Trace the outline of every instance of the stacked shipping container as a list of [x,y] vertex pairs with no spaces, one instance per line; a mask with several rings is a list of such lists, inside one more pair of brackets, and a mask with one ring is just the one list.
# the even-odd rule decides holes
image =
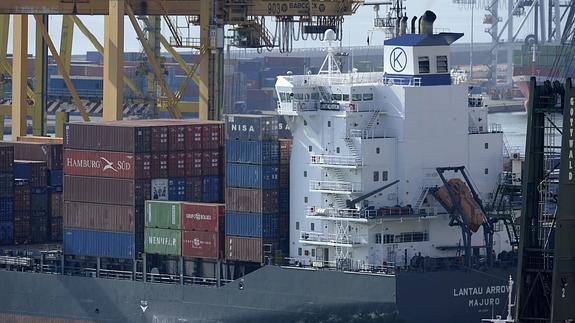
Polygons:
[[226,258],[231,260],[262,263],[268,259],[274,259],[279,248],[280,236],[280,219],[278,205],[279,191],[279,180],[278,176],[279,168],[278,125],[276,116],[252,115],[227,115],[226,120],[226,158],[227,162],[226,181],[226,204],[225,227],[226,234],[225,249]]
[[147,201],[145,214],[145,252],[149,254],[157,254],[167,256],[180,256],[188,258],[197,258],[217,260],[221,258],[223,251],[223,241],[224,235],[221,231],[224,226],[224,204],[195,203],[160,201]]
[[14,239],[14,179],[13,168],[14,152],[13,147],[0,147],[0,245],[12,244]]
[[[62,159],[62,144],[55,142],[50,138],[34,137],[34,142],[21,141],[13,142],[2,142],[0,146],[13,148],[14,170],[15,187],[14,214],[14,235],[16,244],[37,243],[44,243],[50,241],[62,241],[62,212],[63,208],[62,201],[63,182]],[[19,137],[24,140],[29,137]]]
[[289,255],[289,227],[290,219],[289,221],[290,207],[290,189],[289,185],[290,179],[290,164],[292,145],[293,144],[292,139],[280,139],[279,142],[279,192],[278,196],[279,202],[279,224],[280,246],[283,256]]
[[[176,201],[220,202],[223,198],[222,190],[223,156],[223,124],[219,122],[207,122],[175,120],[139,120],[94,124],[67,124],[65,135],[65,179],[64,224],[65,228],[64,251],[71,254],[117,258],[132,258],[144,250],[144,215],[146,211],[144,205],[146,200]],[[111,249],[104,248],[106,236],[112,234],[118,237],[118,242],[124,243]],[[84,249],[80,250],[76,244],[85,240]]]

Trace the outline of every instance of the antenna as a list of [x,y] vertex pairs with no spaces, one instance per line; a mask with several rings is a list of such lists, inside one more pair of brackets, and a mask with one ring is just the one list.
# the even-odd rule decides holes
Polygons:
[[[334,56],[334,50],[331,44],[337,39],[336,34],[334,30],[330,29],[325,31],[324,36],[325,41],[329,44],[327,49],[328,53],[317,75],[326,74],[331,77],[332,74],[341,74],[339,66]],[[331,78],[329,78],[329,82],[331,82]]]

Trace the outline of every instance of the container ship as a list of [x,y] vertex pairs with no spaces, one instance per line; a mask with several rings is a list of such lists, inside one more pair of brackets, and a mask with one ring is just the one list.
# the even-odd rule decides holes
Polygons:
[[[287,75],[276,78],[277,115],[226,115],[224,122],[188,120],[132,120],[93,124],[67,123],[62,143],[1,143],[0,165],[4,206],[1,221],[0,320],[14,322],[248,322],[260,321],[299,322],[478,322],[494,313],[505,313],[509,276],[516,271],[509,221],[491,215],[502,188],[513,186],[517,176],[503,172],[504,148],[502,129],[488,122],[487,109],[470,103],[465,85],[452,84],[450,73],[450,46],[463,34],[433,32],[434,13],[425,12],[417,33],[415,23],[409,32],[404,19],[398,36],[384,42],[385,69],[379,73],[341,72],[331,48],[318,75]],[[285,119],[291,135],[279,130],[278,117]]]

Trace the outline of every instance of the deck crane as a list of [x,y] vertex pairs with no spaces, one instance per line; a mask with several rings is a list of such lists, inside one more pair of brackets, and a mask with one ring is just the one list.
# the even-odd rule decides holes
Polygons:
[[[180,96],[162,85],[161,69],[151,47],[145,45],[139,25],[135,21],[135,16],[185,17],[189,25],[199,25],[200,39],[181,38],[176,27],[165,20],[171,33],[170,42],[174,45],[192,45],[199,50],[198,60],[189,71],[187,79],[197,80],[199,91],[199,119],[221,119],[223,49],[224,45],[224,26],[231,26],[235,33],[233,45],[241,47],[276,47],[283,44],[283,50],[289,50],[289,43],[302,35],[319,37],[328,29],[334,29],[340,38],[343,17],[353,15],[364,0],[235,0],[231,1],[217,0],[167,0],[163,1],[141,0],[19,0],[19,1],[0,1],[0,15],[16,15],[14,21],[14,45],[15,53],[13,61],[15,80],[28,79],[27,65],[22,63],[27,60],[28,15],[34,15],[37,22],[44,15],[80,16],[85,15],[105,15],[104,64],[103,120],[117,120],[122,118],[123,92],[123,57],[124,15],[128,16],[142,43],[167,103],[166,107],[173,117],[181,117],[177,106]],[[28,99],[26,82],[14,82],[12,106],[13,132],[16,136],[26,134],[25,120],[27,115]],[[266,16],[275,19],[278,26],[275,35],[268,30],[264,22]],[[296,22],[300,27],[297,35],[292,31]],[[76,92],[73,84],[69,84],[70,93]],[[65,67],[59,69],[64,74],[69,74]],[[78,108],[81,112],[85,109],[78,102]],[[199,71],[196,76],[196,66]]]

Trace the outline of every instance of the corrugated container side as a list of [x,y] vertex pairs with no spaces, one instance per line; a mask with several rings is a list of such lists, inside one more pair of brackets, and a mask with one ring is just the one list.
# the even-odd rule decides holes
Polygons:
[[137,178],[149,178],[150,166],[150,158],[148,154],[138,154],[119,152],[97,151],[74,150],[66,149],[64,153],[64,174],[69,175],[103,177],[132,179]]
[[223,246],[220,240],[220,235],[216,232],[182,231],[182,256],[185,257],[201,258],[214,259],[219,259],[220,255],[223,251],[222,248]]
[[135,256],[134,247],[134,235],[129,233],[112,232],[88,230],[76,229],[71,229],[65,228],[64,233],[63,248],[65,254],[85,256],[102,257],[131,259]]
[[63,194],[59,192],[51,192],[50,197],[50,216],[53,217],[62,217],[63,215]]
[[108,124],[70,123],[65,126],[64,141],[64,146],[68,149],[91,150],[116,151],[119,152],[150,152],[151,146],[151,128],[132,125],[117,125],[115,126]]
[[180,202],[164,201],[145,201],[145,226],[152,228],[175,229],[180,229],[182,221],[181,218],[182,206]]
[[261,263],[263,260],[262,252],[263,250],[262,239],[256,238],[241,237],[229,236],[226,235],[225,242],[225,255],[226,259],[240,261],[252,262]]
[[221,189],[221,182],[220,177],[216,176],[203,176],[202,200],[201,201],[205,203],[214,203],[221,202],[222,198]]
[[166,126],[152,126],[151,129],[151,152],[163,152],[168,151],[169,146],[168,142],[169,132],[169,128]]
[[24,211],[16,211],[14,218],[14,239],[15,243],[20,244],[25,244],[31,242],[31,213],[28,209]]
[[11,146],[0,146],[0,173],[7,172],[11,173],[12,171],[13,173],[14,152],[14,148]]
[[182,229],[190,231],[202,231],[217,232],[224,231],[224,226],[222,226],[225,216],[225,204],[195,203],[182,203]]
[[13,173],[0,173],[0,197],[12,197],[14,194],[14,183],[15,179]]
[[43,316],[36,316],[20,314],[6,313],[0,313],[0,322],[9,323],[96,323],[96,321],[86,320],[77,320],[62,318]]
[[185,163],[186,167],[185,176],[188,177],[202,176],[202,166],[203,156],[202,152],[188,152],[185,156]]
[[226,190],[226,195],[225,199],[226,203],[226,210],[231,211],[254,213],[273,213],[278,212],[278,190],[272,190],[250,189],[228,187]]
[[289,214],[290,203],[289,198],[290,197],[289,188],[280,188],[279,192],[278,203],[280,212]]
[[181,231],[177,230],[154,228],[145,228],[145,232],[144,249],[146,253],[155,254],[168,255],[172,255],[177,256],[181,255]]
[[14,159],[17,160],[40,161],[44,161],[49,169],[63,169],[63,146],[60,144],[38,143],[18,142],[0,142],[0,146],[12,146],[14,150]]
[[202,200],[203,181],[202,177],[190,177],[186,178],[186,201],[193,202],[201,202]]
[[244,164],[273,165],[277,165],[279,161],[279,147],[277,141],[257,141],[235,140],[226,140],[226,158],[227,162]]
[[0,221],[9,221],[13,220],[14,216],[14,198],[12,197],[7,197],[3,198],[0,198]]
[[14,177],[20,179],[25,179],[29,180],[32,187],[44,187],[48,186],[48,169],[46,165],[46,162],[40,161],[16,160],[14,163]]
[[27,180],[17,180],[14,184],[14,209],[21,211],[29,211],[31,207],[31,188]]
[[292,137],[291,129],[285,118],[286,117],[282,115],[278,115],[278,136],[280,139],[291,139]]
[[204,151],[202,154],[202,176],[216,176],[220,174],[221,170],[222,160],[223,160],[219,150],[214,150],[210,151]]
[[14,225],[13,221],[0,221],[0,245],[9,245],[13,243],[14,241]]
[[278,177],[279,185],[280,189],[285,188],[289,188],[290,178],[290,169],[289,164],[280,164],[278,168]]
[[62,187],[63,185],[63,170],[61,169],[51,169],[53,170],[48,170],[48,186],[53,187]]
[[170,151],[184,151],[186,148],[186,126],[182,125],[173,126],[169,127],[168,147]]
[[226,172],[226,182],[228,187],[252,188],[265,189],[276,189],[278,186],[278,167],[274,166],[264,166],[241,164],[227,163]]
[[137,181],[125,179],[104,178],[73,176],[66,175],[64,181],[64,200],[69,201],[110,204],[119,205],[137,205],[141,203],[145,200],[150,200],[151,188],[148,181]]
[[225,120],[226,124],[226,139],[253,140],[259,141],[274,140],[278,140],[278,125],[276,116],[256,115],[227,115]]
[[193,151],[198,151],[202,149],[203,133],[203,126],[199,124],[197,125],[192,125],[186,126],[185,140],[186,146],[186,150]]
[[186,160],[186,152],[171,152],[169,155],[169,164],[168,171],[169,177],[185,177],[187,169]]
[[152,178],[167,178],[169,175],[168,167],[169,159],[167,153],[153,153],[151,156],[152,160],[151,161],[151,174]]
[[291,154],[293,144],[293,140],[291,139],[281,139],[277,142],[279,142],[279,158],[280,164],[288,165],[290,164]]
[[51,227],[50,234],[50,240],[54,242],[58,242],[62,241],[63,237],[63,218],[61,217],[52,217],[50,220],[50,229]]
[[186,179],[183,177],[179,178],[170,178],[168,182],[168,199],[171,201],[185,201],[186,199]]
[[202,150],[216,150],[223,146],[224,137],[223,124],[217,123],[219,124],[215,124],[207,124],[203,125],[202,130]]
[[[137,215],[136,208],[129,206],[98,204],[66,201],[64,204],[64,218],[63,223],[66,228],[74,228],[96,230],[100,231],[121,232],[126,232],[131,233],[135,232],[136,227]],[[142,219],[143,223],[143,214],[138,214]]]
[[279,216],[277,213],[269,214],[247,213],[230,212],[226,211],[225,219],[226,235],[263,238],[278,238],[279,222]]
[[39,211],[48,213],[50,210],[50,194],[47,189],[34,189],[36,188],[32,189],[31,200],[31,211]]
[[30,239],[32,243],[43,243],[48,241],[50,232],[49,223],[49,219],[46,213],[42,214],[39,212],[33,212],[30,219],[31,227],[31,239]]

